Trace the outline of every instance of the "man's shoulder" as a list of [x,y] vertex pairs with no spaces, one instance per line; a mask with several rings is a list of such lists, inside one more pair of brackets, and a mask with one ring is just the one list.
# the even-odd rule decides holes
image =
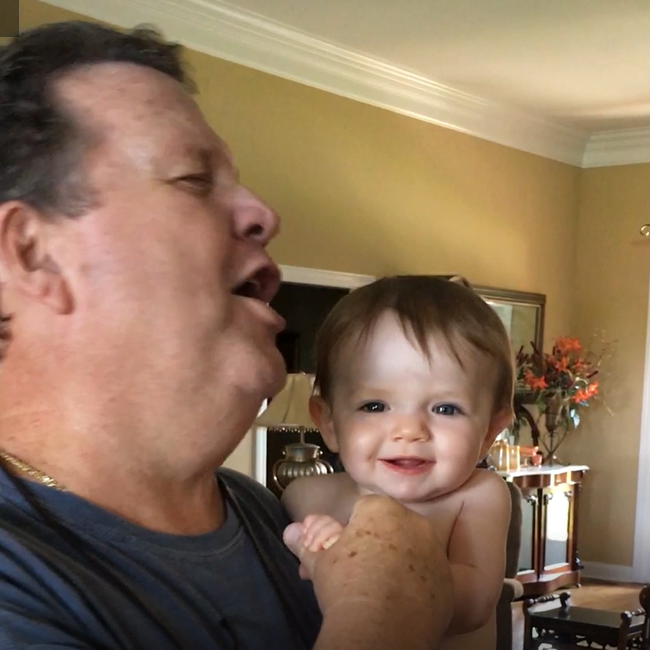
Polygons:
[[221,467],[217,472],[217,476],[233,497],[237,499],[238,504],[255,517],[264,520],[272,520],[273,528],[283,527],[289,522],[285,511],[277,497],[267,488],[252,478],[234,470]]
[[259,501],[270,504],[279,505],[279,500],[271,491],[256,480],[242,473],[232,469],[226,468],[221,468],[216,472],[219,479],[239,496],[250,498]]

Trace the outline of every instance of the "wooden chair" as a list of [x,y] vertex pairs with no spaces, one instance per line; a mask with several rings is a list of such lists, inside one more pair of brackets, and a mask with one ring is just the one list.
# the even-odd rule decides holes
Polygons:
[[512,508],[506,548],[506,571],[501,596],[497,605],[496,614],[496,622],[497,650],[512,650],[512,603],[523,596],[523,587],[516,577],[518,571],[522,532],[522,495],[520,490],[513,482],[506,482],[511,498]]

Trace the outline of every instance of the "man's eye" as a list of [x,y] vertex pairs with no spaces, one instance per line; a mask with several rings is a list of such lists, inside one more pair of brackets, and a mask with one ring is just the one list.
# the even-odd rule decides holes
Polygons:
[[371,413],[377,413],[384,412],[386,408],[385,404],[378,402],[368,402],[362,406],[360,410],[364,412]]
[[458,414],[461,412],[459,408],[452,404],[440,404],[442,405],[437,405],[433,408],[433,412],[438,415],[451,416]]
[[212,189],[213,179],[211,174],[202,173],[200,174],[190,174],[178,178],[177,182],[181,184],[197,194],[202,195],[207,195]]

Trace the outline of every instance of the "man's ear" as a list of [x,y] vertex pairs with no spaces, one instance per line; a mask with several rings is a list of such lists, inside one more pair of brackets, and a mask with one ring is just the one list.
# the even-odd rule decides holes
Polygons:
[[46,223],[35,209],[21,202],[13,201],[0,205],[0,281],[15,292],[36,300],[58,313],[68,313],[72,308],[72,297],[69,286],[56,260],[52,254]]
[[339,452],[338,444],[334,430],[331,409],[327,402],[319,396],[315,395],[310,398],[309,405],[310,414],[316,426],[319,430],[329,450],[334,453]]
[[510,426],[513,420],[513,414],[511,409],[506,408],[498,412],[493,415],[481,447],[480,457],[484,458],[498,435],[505,429]]

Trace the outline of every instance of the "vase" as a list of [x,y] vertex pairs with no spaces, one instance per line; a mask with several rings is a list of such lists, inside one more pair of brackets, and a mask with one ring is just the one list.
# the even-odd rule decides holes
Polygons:
[[567,434],[569,425],[568,416],[568,409],[569,399],[559,392],[548,394],[543,400],[545,405],[544,418],[546,432],[541,441],[546,453],[543,460],[543,464],[548,465],[554,465],[561,464],[556,455],[557,450],[563,441]]
[[301,477],[321,475],[333,472],[331,465],[326,461],[320,458],[321,451],[318,445],[301,442],[285,445],[284,456],[273,465],[272,472],[273,481],[280,491],[284,490],[291,481]]

